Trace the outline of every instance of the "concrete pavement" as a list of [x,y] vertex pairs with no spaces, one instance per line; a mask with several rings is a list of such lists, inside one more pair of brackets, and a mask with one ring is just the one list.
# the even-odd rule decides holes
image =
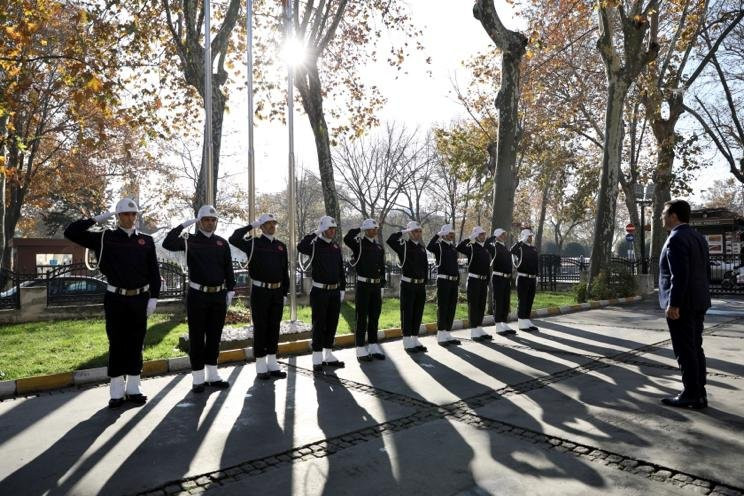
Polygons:
[[143,389],[151,398],[145,407],[111,411],[105,407],[109,390],[105,386],[68,390],[0,402],[0,495],[82,494],[250,494],[273,495],[409,494],[435,495],[532,494],[744,494],[744,360],[744,301],[718,300],[706,321],[704,344],[709,366],[709,408],[704,411],[676,410],[661,406],[659,398],[676,393],[681,385],[662,313],[650,302],[534,320],[542,331],[481,344],[467,340],[468,331],[457,331],[464,345],[442,349],[432,337],[422,338],[430,353],[408,356],[399,339],[382,345],[389,359],[359,365],[351,348],[336,353],[348,366],[322,376],[312,375],[309,355],[284,359],[289,378],[274,382],[257,381],[253,364],[220,368],[233,385],[228,391],[197,395],[190,392],[190,375],[174,374],[143,380]]

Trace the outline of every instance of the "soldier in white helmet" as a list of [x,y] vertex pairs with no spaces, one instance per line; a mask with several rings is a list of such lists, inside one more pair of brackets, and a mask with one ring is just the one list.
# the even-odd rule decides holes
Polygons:
[[460,276],[459,275],[458,253],[454,245],[455,233],[452,225],[444,224],[440,230],[430,241],[427,246],[427,250],[434,254],[437,268],[437,343],[442,346],[459,345],[460,341],[451,335],[455,315],[458,301]]
[[[235,282],[230,248],[226,240],[215,234],[219,218],[216,209],[210,205],[204,205],[199,209],[196,219],[190,219],[172,229],[163,241],[163,248],[172,251],[186,251],[189,285],[186,302],[189,336],[189,356],[192,370],[193,390],[196,394],[205,391],[205,385],[219,389],[229,388],[229,383],[220,377],[217,367],[219,347],[227,309],[230,305],[235,294],[234,290]],[[193,236],[182,231],[196,222],[197,230]]]
[[378,342],[378,324],[382,303],[382,292],[385,285],[385,270],[384,249],[377,240],[379,225],[374,219],[365,219],[359,228],[349,230],[344,237],[344,242],[352,251],[352,258],[351,265],[355,268],[357,281],[355,293],[356,329],[355,333],[357,358],[361,362],[368,362],[374,359],[383,360],[385,356]]
[[513,267],[511,254],[505,244],[508,234],[504,229],[498,228],[494,230],[493,236],[486,240],[486,243],[492,247],[493,256],[492,263],[492,291],[494,320],[499,335],[511,335],[517,333],[506,324],[508,317],[510,306],[511,280]]
[[[151,236],[138,232],[134,226],[139,210],[134,200],[125,197],[116,204],[115,212],[106,212],[89,219],[81,219],[70,224],[65,231],[65,237],[77,244],[94,251],[97,257],[100,270],[107,278],[107,291],[104,298],[104,307],[107,335],[109,343],[108,375],[110,379],[110,408],[121,407],[126,401],[139,406],[146,404],[147,398],[140,390],[140,376],[143,362],[142,353],[148,318],[155,310],[160,288],[160,273],[154,243]],[[96,223],[102,223],[116,214],[118,225],[116,229],[94,232],[88,230]]]
[[312,311],[312,363],[315,372],[323,372],[323,366],[336,368],[344,367],[344,362],[339,360],[332,352],[340,313],[341,304],[345,295],[345,275],[341,247],[334,241],[337,225],[336,220],[329,216],[323,216],[319,221],[318,229],[304,237],[298,245],[298,251],[309,257],[313,280],[310,295],[310,303]]
[[512,255],[513,263],[517,271],[518,319],[518,327],[520,331],[534,332],[539,330],[530,320],[531,311],[536,291],[536,286],[538,271],[538,254],[537,250],[533,245],[533,232],[529,229],[523,229],[520,234],[519,241],[512,247],[510,251]]
[[482,227],[477,226],[472,229],[470,237],[464,240],[457,246],[457,250],[468,257],[468,278],[467,285],[468,317],[471,330],[471,338],[475,341],[486,341],[494,338],[485,332],[482,327],[486,305],[488,286],[488,280],[490,276],[490,266],[492,255],[490,245],[486,245],[486,232]]
[[[254,341],[253,345],[256,364],[257,377],[262,380],[286,378],[287,374],[280,367],[277,361],[278,342],[285,298],[289,291],[289,267],[287,246],[275,237],[278,222],[273,214],[264,213],[249,225],[238,229],[230,236],[229,242],[246,253],[248,257],[249,274],[252,281],[250,300],[252,318],[254,329]],[[260,237],[257,232],[260,227],[261,233]],[[248,235],[252,230],[253,236]]]
[[[419,223],[411,220],[404,229],[389,236],[387,243],[398,256],[402,270],[400,296],[401,322],[404,350],[409,353],[426,352],[427,348],[419,341],[418,337],[426,299],[426,284],[428,280],[428,260],[425,248],[422,241],[422,229]],[[408,234],[408,240],[402,238],[404,234]]]

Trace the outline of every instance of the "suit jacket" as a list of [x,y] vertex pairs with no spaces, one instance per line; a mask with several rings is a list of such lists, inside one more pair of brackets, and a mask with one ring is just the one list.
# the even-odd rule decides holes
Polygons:
[[659,262],[659,301],[661,308],[665,309],[669,306],[678,307],[682,310],[694,311],[698,312],[707,310],[711,305],[709,289],[710,270],[708,246],[706,240],[694,229],[687,224],[680,224],[673,229],[667,239],[662,249]]

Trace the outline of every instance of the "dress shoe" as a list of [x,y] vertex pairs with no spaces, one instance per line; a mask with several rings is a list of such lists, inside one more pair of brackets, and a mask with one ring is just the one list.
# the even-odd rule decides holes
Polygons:
[[368,354],[369,355],[358,356],[357,358],[358,362],[369,362],[373,361],[373,357],[372,356]]
[[287,377],[287,373],[281,370],[274,370],[269,372],[270,376],[274,378],[281,379],[283,379]]
[[201,383],[192,386],[192,391],[195,393],[202,393],[205,391],[205,387],[203,383]]
[[458,339],[453,339],[455,338],[451,339],[447,342],[451,345],[460,345],[461,343],[462,342]]
[[138,406],[140,406],[144,405],[147,401],[147,396],[146,396],[142,394],[127,394],[126,397],[126,401],[127,401],[134,404]]
[[426,347],[422,345],[419,345],[414,348],[417,349],[418,352],[426,352],[428,351],[427,347]]
[[676,395],[678,396],[667,398],[663,398],[661,401],[664,405],[682,408],[698,409],[702,409],[707,407],[707,400],[705,397],[693,398],[687,398],[680,395]]
[[370,356],[377,360],[385,360],[386,358],[386,356],[384,354],[380,353],[372,353]]
[[530,326],[527,330],[531,332],[538,332],[539,330],[539,328],[533,325],[534,326]]
[[125,398],[111,398],[108,403],[108,408],[118,408],[122,406],[125,402]]
[[205,384],[208,386],[218,389],[226,389],[230,387],[230,384],[226,381],[222,380],[219,380],[215,381],[207,381]]
[[413,346],[415,347],[411,347],[405,348],[405,351],[410,354],[412,354],[417,353],[421,351],[418,346]]
[[257,378],[260,380],[269,380],[271,376],[270,376],[269,372],[263,372],[257,374]]
[[336,361],[324,361],[322,365],[332,367],[338,368],[342,368],[346,367],[344,362],[339,360],[334,360]]
[[516,331],[512,329],[507,329],[503,330],[496,333],[502,336],[508,336],[516,334]]
[[323,365],[321,364],[314,364],[313,367],[313,372],[316,373],[323,373]]
[[473,336],[472,340],[478,342],[486,341],[490,341],[493,340],[493,336],[486,334],[483,335],[474,337]]

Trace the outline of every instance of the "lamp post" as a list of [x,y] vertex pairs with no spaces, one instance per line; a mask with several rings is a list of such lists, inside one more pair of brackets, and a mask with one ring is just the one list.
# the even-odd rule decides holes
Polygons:
[[648,274],[648,261],[645,252],[645,209],[647,205],[651,205],[653,201],[654,184],[649,184],[645,185],[640,184],[636,184],[634,189],[635,203],[640,205],[641,211],[640,246],[641,252],[641,268],[642,274]]

